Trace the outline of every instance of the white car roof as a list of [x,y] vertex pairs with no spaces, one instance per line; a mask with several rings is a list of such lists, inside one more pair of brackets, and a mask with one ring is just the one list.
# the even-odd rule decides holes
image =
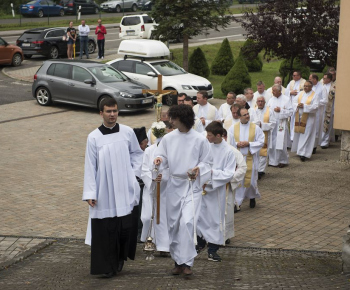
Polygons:
[[123,40],[120,44],[118,51],[118,54],[134,56],[144,58],[152,58],[168,56],[171,54],[167,46],[162,42],[157,40],[141,39],[132,39],[130,40]]

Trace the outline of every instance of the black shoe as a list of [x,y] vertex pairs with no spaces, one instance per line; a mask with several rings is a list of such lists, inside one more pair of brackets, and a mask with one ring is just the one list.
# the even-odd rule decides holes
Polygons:
[[313,148],[312,154],[316,154],[316,148],[317,147]]
[[265,172],[258,172],[258,180],[260,180],[265,174]]
[[198,254],[204,250],[205,246],[204,247],[199,245],[196,245],[195,249],[196,248],[197,255]]
[[306,158],[305,156],[300,156],[300,160],[303,162],[305,162]]
[[238,208],[236,204],[234,207],[234,213],[236,213],[240,211],[241,210],[239,206]]
[[321,146],[322,149],[327,149],[329,147],[325,146]]
[[116,272],[114,271],[112,272],[103,274],[102,277],[105,278],[111,278],[116,275]]
[[221,257],[215,252],[216,253],[209,253],[208,255],[208,259],[209,261],[220,262],[222,261]]
[[339,135],[335,135],[335,141],[337,142],[339,138]]
[[124,264],[124,260],[119,260],[118,267],[117,271],[120,272],[122,271]]
[[251,198],[253,199],[250,199],[250,208],[255,208],[256,203],[255,198]]
[[230,244],[230,239],[227,239],[225,242],[226,245]]

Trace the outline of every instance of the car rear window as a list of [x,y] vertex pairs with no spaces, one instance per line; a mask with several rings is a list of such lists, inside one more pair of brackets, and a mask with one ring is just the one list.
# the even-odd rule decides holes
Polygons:
[[65,64],[61,64],[57,63],[59,64],[52,64],[47,71],[47,74],[50,75],[63,78],[69,78],[70,65]]
[[136,16],[138,17],[125,17],[122,21],[122,25],[127,26],[133,25],[137,25],[141,23],[140,17]]
[[143,18],[143,20],[145,24],[149,23],[153,23],[153,21],[151,17],[149,16],[142,16]]
[[41,38],[41,31],[37,32],[25,32],[20,36],[19,40],[24,40],[28,39],[32,40],[36,40]]

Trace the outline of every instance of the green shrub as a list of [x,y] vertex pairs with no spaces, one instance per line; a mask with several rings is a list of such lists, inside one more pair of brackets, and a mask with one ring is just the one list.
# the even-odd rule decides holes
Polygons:
[[241,47],[240,55],[242,55],[249,72],[258,72],[262,71],[263,63],[261,57],[259,56],[259,52],[254,51],[252,50],[252,46],[254,43],[254,41],[250,39],[247,39],[242,48]]
[[234,59],[231,48],[229,42],[227,38],[225,38],[222,43],[220,48],[216,55],[211,67],[211,73],[214,75],[221,75],[225,76],[230,70],[234,65]]
[[206,78],[209,77],[210,73],[209,65],[208,64],[204,54],[200,47],[199,47],[194,50],[189,59],[189,72]]
[[283,60],[280,66],[279,71],[283,80],[283,83],[285,86],[288,85],[289,81],[289,75],[290,75],[295,71],[301,71],[302,78],[308,80],[310,75],[310,68],[307,66],[303,65],[299,58],[295,58],[293,62],[293,68],[291,74],[290,73],[290,60]]
[[251,78],[242,56],[239,56],[234,65],[224,79],[223,83],[221,85],[221,90],[225,96],[229,91],[233,91],[237,94],[243,94],[245,88],[250,87],[251,87]]

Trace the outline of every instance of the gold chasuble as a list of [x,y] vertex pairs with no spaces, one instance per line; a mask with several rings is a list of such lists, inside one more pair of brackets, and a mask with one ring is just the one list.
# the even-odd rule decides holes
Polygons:
[[[248,188],[251,184],[252,169],[253,163],[253,157],[248,148],[248,153],[246,156],[247,171],[245,176],[244,187]],[[249,132],[248,142],[253,142],[255,138],[255,136],[256,124],[252,123],[250,123]],[[240,138],[240,123],[242,122],[237,122],[234,126],[234,138],[236,143],[241,141]]]
[[[267,156],[268,146],[268,135],[269,131],[263,131],[265,137],[264,141],[264,145],[263,145],[262,149],[260,149],[259,155],[262,156]],[[266,111],[263,117],[263,122],[265,123],[269,123],[269,107],[267,107]]]
[[[305,129],[309,113],[303,113],[299,122],[299,110],[297,110],[295,114],[295,125],[294,132],[303,134],[305,133]],[[311,102],[316,92],[312,91],[311,95],[308,97],[305,103],[306,105],[310,105]],[[298,100],[298,104],[301,103],[302,98],[305,92],[302,92],[299,97]]]

